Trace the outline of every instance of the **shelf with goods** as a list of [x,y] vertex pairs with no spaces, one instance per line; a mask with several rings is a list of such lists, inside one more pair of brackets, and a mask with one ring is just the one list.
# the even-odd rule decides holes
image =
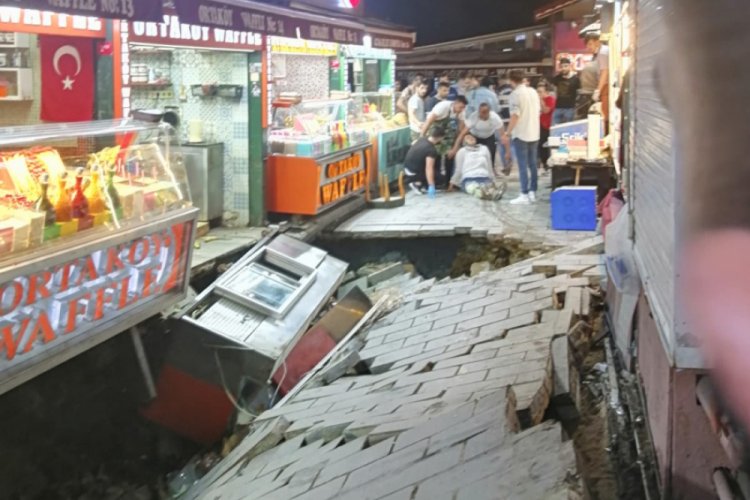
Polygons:
[[25,101],[33,99],[33,87],[32,70],[27,68],[14,68],[0,67],[0,101]]
[[[14,260],[30,252],[71,246],[82,238],[89,242],[92,235],[104,238],[128,229],[146,225],[171,213],[186,210],[191,207],[185,172],[180,164],[172,165],[168,154],[170,133],[164,125],[125,121],[15,127],[0,129],[0,271],[6,260]],[[36,210],[40,206],[49,207],[50,203],[54,210]]]

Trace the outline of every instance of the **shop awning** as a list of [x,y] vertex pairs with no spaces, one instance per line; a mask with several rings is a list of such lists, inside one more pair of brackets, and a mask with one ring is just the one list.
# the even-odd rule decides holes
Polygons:
[[349,44],[362,44],[365,31],[364,25],[354,21],[298,11],[247,0],[175,0],[174,2],[180,21],[191,24],[242,31],[248,31],[270,35]]
[[576,4],[582,0],[557,0],[544,5],[534,11],[534,15],[535,21],[539,21],[546,18],[551,16],[558,12],[559,12],[570,6]]
[[413,49],[416,38],[416,33],[410,30],[392,28],[379,23],[371,22],[365,19],[366,32],[371,38],[373,48],[386,49],[391,49],[395,51],[409,51]]
[[121,19],[135,21],[160,21],[163,16],[163,8],[161,0],[34,0],[0,0],[0,7],[13,7],[26,10],[33,9],[71,15],[103,18],[110,19]]

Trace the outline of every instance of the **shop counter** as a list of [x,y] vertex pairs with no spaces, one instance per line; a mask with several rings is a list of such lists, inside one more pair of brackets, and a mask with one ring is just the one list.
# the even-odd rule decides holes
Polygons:
[[372,145],[368,142],[316,157],[305,157],[275,154],[270,156],[267,161],[266,182],[267,188],[266,199],[268,211],[274,213],[314,216],[336,205],[353,196],[363,193],[366,185],[367,172],[372,162]]

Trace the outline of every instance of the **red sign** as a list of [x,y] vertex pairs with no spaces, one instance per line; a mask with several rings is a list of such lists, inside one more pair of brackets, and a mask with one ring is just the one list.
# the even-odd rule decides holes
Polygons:
[[105,29],[103,21],[99,18],[91,17],[75,16],[31,9],[23,9],[11,7],[0,7],[0,31],[9,32],[17,32],[41,34],[101,38],[105,38]]
[[593,59],[593,55],[589,53],[570,53],[562,52],[556,54],[556,63],[555,68],[558,73],[561,70],[560,65],[560,60],[564,58],[571,60],[571,65],[576,72],[581,71],[587,63]]
[[177,15],[165,15],[162,23],[148,22],[136,22],[130,23],[129,41],[132,43],[168,46],[182,46],[198,48],[214,48],[228,50],[258,50],[262,48],[262,34],[258,32],[229,29],[195,25],[180,22]]
[[94,62],[94,41],[84,38],[76,38],[44,35],[39,37],[41,60],[41,112],[40,117],[43,121],[56,122],[74,122],[92,120],[94,115],[95,77]]
[[192,221],[179,223],[123,244],[118,244],[32,274],[24,275],[0,285],[0,373],[22,363],[45,351],[65,344],[75,338],[102,328],[114,329],[113,321],[127,317],[159,296],[183,291],[187,274],[192,228]]

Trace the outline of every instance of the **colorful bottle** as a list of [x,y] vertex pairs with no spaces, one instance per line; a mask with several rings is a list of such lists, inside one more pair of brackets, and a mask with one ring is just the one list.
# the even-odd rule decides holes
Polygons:
[[90,181],[84,192],[84,194],[88,201],[90,212],[96,214],[104,213],[106,210],[106,203],[102,192],[101,185],[100,169],[96,166],[91,168],[91,176]]
[[70,222],[72,219],[72,209],[69,196],[67,192],[67,171],[58,177],[57,194],[57,198],[55,202],[55,210],[57,222]]
[[89,217],[89,204],[82,189],[83,179],[83,168],[79,167],[76,171],[76,178],[75,187],[71,202],[73,217],[79,219]]
[[107,169],[106,191],[106,195],[109,201],[112,208],[113,208],[118,219],[121,219],[123,215],[121,200],[114,184],[115,169]]
[[41,197],[36,201],[35,210],[45,214],[45,225],[50,226],[54,225],[56,221],[56,215],[54,207],[48,198],[49,178],[48,174],[43,174],[40,181],[41,189]]

